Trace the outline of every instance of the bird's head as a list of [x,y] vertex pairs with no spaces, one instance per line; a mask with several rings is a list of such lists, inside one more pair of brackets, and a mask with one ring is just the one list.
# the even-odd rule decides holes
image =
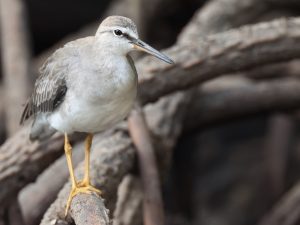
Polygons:
[[100,25],[98,29],[95,37],[102,42],[104,42],[110,49],[125,55],[132,51],[137,50],[145,52],[150,54],[168,63],[172,64],[174,63],[169,57],[155,49],[141,40],[139,39],[137,30],[136,26],[133,21],[128,18],[120,16],[110,16],[105,19]]

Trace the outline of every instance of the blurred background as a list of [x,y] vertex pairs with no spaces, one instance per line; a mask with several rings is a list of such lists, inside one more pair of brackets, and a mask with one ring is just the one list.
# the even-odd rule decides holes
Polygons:
[[[217,119],[204,121],[199,126],[191,125],[189,119],[173,150],[171,166],[163,179],[163,198],[166,211],[166,225],[243,225],[258,224],[262,225],[283,224],[300,224],[300,205],[296,202],[292,211],[289,204],[300,197],[289,198],[300,188],[298,183],[300,176],[300,146],[299,137],[300,133],[298,108],[300,101],[288,105],[264,106],[255,108],[255,99],[251,103],[254,108],[238,113],[227,113],[225,107],[224,112],[225,116]],[[300,1],[296,0],[238,0],[155,0],[151,1],[141,0],[29,0],[19,1],[1,0],[1,6],[1,57],[0,90],[1,95],[0,110],[0,142],[3,143],[20,129],[18,123],[22,108],[33,86],[33,82],[38,75],[38,69],[51,53],[68,41],[94,34],[102,19],[109,15],[122,15],[130,17],[136,22],[141,38],[159,50],[179,44],[178,36],[196,13],[213,14],[209,21],[202,20],[198,23],[200,36],[209,35],[245,25],[281,18],[300,16]],[[300,60],[294,59],[244,71],[239,71],[235,74],[227,76],[229,85],[223,94],[231,93],[231,87],[236,88],[240,80],[246,79],[254,84],[268,83],[291,77],[297,79],[300,73]],[[267,217],[272,214],[274,208],[284,212],[291,210],[293,214],[290,222],[271,222]],[[18,59],[12,60],[10,51],[11,47],[21,59],[26,76],[19,79],[17,75],[13,78],[6,77],[12,71],[19,71],[15,67]],[[242,84],[238,90],[238,96],[242,96],[244,92]],[[215,80],[204,83],[208,89]],[[15,100],[10,102],[6,99],[11,97]],[[23,26],[15,25],[17,20]],[[144,56],[136,55],[136,59]],[[227,20],[222,25],[222,19]],[[16,32],[11,36],[11,32]],[[285,202],[285,206],[280,207]]]

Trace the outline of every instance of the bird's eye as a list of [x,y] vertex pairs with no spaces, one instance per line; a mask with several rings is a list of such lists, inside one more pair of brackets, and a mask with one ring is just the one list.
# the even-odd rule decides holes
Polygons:
[[121,30],[117,29],[115,31],[114,29],[114,34],[117,36],[122,36],[123,34],[123,32]]

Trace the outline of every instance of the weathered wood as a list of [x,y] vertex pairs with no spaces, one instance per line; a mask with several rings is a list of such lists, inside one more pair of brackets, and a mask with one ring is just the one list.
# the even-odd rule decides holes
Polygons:
[[200,43],[181,46],[175,46],[165,51],[176,63],[173,65],[168,65],[158,62],[154,59],[147,57],[137,63],[137,70],[141,77],[140,90],[140,98],[142,103],[152,102],[156,100],[160,97],[178,90],[182,90],[218,76],[252,68],[259,66],[276,62],[291,60],[300,56],[300,18],[292,19],[279,19],[269,22],[246,26],[236,29],[206,37],[204,41]]
[[0,151],[0,187],[10,187],[8,188],[1,188],[0,195],[1,207],[3,207],[10,202],[22,187],[29,182],[33,181],[39,173],[51,163],[57,157],[63,153],[62,149],[63,143],[62,136],[54,137],[52,139],[42,143],[33,142],[31,143],[28,139],[28,126],[18,131],[13,137],[9,139],[1,146]]
[[288,79],[280,79],[278,80],[255,83],[245,80],[239,81],[235,79],[228,80],[224,78],[216,81],[208,82],[199,89],[188,107],[189,109],[184,124],[186,131],[197,127],[219,122],[233,118],[238,118],[242,116],[252,115],[256,113],[291,110],[299,108],[300,100],[300,84],[299,80],[290,78]]
[[126,175],[123,180],[118,189],[118,199],[115,212],[114,213],[113,225],[135,225],[142,224],[142,217],[143,219],[142,212],[143,192],[141,182],[139,178],[133,175]]
[[208,35],[214,33],[221,32],[247,23],[250,21],[254,21],[257,17],[261,15],[269,9],[267,1],[257,0],[249,0],[245,1],[233,0],[210,0],[212,1],[207,1],[205,5],[198,10],[193,17],[189,22],[190,26],[186,26],[183,31],[178,37],[178,43],[183,44],[188,44],[191,40],[196,43],[200,41]]

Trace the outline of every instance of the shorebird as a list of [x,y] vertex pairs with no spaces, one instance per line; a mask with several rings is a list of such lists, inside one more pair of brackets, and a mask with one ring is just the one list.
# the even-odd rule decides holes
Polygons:
[[[73,197],[79,193],[100,193],[102,192],[91,185],[89,172],[90,150],[94,133],[101,132],[127,117],[133,105],[137,92],[137,73],[132,59],[129,55],[130,51],[138,50],[146,52],[168,63],[174,63],[171,59],[139,39],[136,26],[129,18],[118,16],[111,16],[102,21],[95,35],[70,42],[63,47],[55,51],[46,61],[40,70],[40,75],[36,81],[33,92],[26,104],[21,119],[21,124],[33,115],[33,121],[30,133],[31,140],[48,138],[57,131],[64,134],[64,148],[72,186],[66,206],[67,213]],[[72,149],[67,135],[75,132],[83,132],[87,134],[85,141],[85,160],[84,177],[82,181],[77,181],[74,175],[72,160]]]

